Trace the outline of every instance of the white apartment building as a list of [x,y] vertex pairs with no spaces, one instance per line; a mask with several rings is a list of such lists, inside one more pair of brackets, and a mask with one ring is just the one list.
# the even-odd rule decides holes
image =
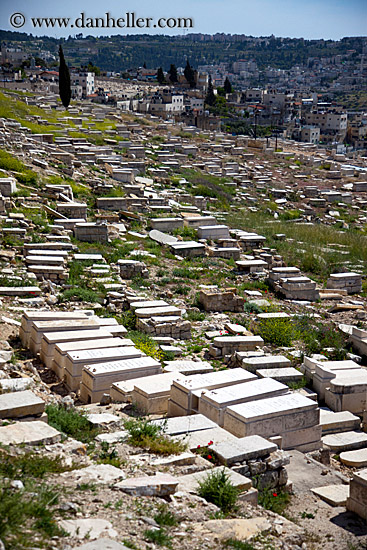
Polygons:
[[81,86],[83,91],[83,96],[85,97],[94,93],[95,91],[95,81],[94,83],[95,76],[93,72],[81,72],[77,73],[71,73],[71,86]]
[[264,91],[258,88],[251,88],[246,90],[246,101],[250,101],[250,102],[254,101],[257,102],[262,102],[263,95]]
[[320,140],[320,128],[313,126],[304,126],[301,131],[301,141],[304,142],[308,143],[317,144]]
[[327,112],[309,112],[311,113],[306,113],[305,117],[307,125],[311,125],[318,126],[322,132],[338,132],[347,130],[347,113]]

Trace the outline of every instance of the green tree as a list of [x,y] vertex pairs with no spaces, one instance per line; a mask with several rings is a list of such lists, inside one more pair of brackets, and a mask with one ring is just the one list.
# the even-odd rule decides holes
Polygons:
[[211,76],[209,76],[208,88],[205,100],[205,103],[209,105],[209,106],[213,106],[214,105],[216,100],[213,87],[212,80]]
[[67,109],[70,103],[71,97],[71,91],[70,74],[69,69],[65,61],[65,60],[61,44],[59,47],[59,56],[60,60],[59,71],[59,93],[63,106]]
[[87,67],[87,71],[89,72],[93,72],[96,76],[99,76],[100,74],[100,68],[94,65],[90,62],[89,62]]
[[194,88],[196,84],[195,79],[195,72],[191,66],[188,59],[187,60],[186,65],[184,71],[184,75],[186,80],[189,84],[191,88]]
[[157,73],[157,79],[159,84],[163,84],[165,81],[165,79],[162,67],[159,67]]
[[225,93],[232,93],[232,87],[231,83],[228,78],[227,76],[224,83],[224,89]]
[[169,79],[173,84],[178,82],[177,68],[176,67],[174,64],[171,64],[170,67],[168,74],[169,74]]

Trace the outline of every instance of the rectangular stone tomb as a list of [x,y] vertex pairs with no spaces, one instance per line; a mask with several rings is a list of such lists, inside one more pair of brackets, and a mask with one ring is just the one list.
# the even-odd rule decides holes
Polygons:
[[175,436],[214,428],[218,428],[218,425],[209,419],[204,416],[200,414],[194,414],[196,415],[175,417],[165,419],[153,420],[152,423],[156,424],[162,427],[165,434]]
[[36,286],[13,287],[0,287],[0,296],[20,296],[18,297],[40,296],[42,292],[40,288]]
[[[199,447],[207,447],[211,449],[213,444],[217,444],[226,443],[230,444],[237,441],[238,438],[226,430],[218,426],[210,428],[196,431],[192,431],[179,435],[175,435],[175,438],[182,441],[188,445],[188,449],[192,451],[197,449]],[[193,418],[192,416],[189,418]]]
[[196,228],[203,226],[207,226],[207,225],[211,226],[216,224],[216,219],[212,216],[185,216],[184,223],[185,226]]
[[248,371],[254,373],[259,369],[281,369],[290,367],[291,361],[284,356],[273,356],[251,357],[242,357],[239,353],[239,358],[242,366]]
[[213,371],[213,367],[207,362],[203,361],[179,360],[174,361],[166,361],[164,368],[165,372],[178,372],[186,375],[203,374]]
[[256,370],[256,373],[259,377],[264,378],[270,378],[276,380],[285,384],[301,382],[303,378],[303,374],[299,371],[292,367],[287,368],[263,369]]
[[212,225],[208,226],[199,226],[197,230],[197,235],[199,239],[212,239],[214,240],[222,238],[229,238],[229,231],[228,226],[224,225]]
[[325,402],[327,406],[335,412],[344,411],[349,411],[356,414],[362,415],[367,406],[367,369],[356,369],[348,373],[342,374],[338,373],[336,377],[330,381],[330,387],[325,389]]
[[322,427],[322,435],[344,432],[348,431],[359,430],[361,422],[359,417],[354,415],[348,411],[335,412],[321,408],[320,411],[320,423]]
[[219,336],[215,337],[209,349],[209,353],[214,357],[218,357],[228,355],[230,355],[236,351],[255,351],[258,346],[262,346],[264,342],[260,336]]
[[89,367],[85,367],[82,372],[82,381],[80,391],[80,398],[83,402],[90,403],[98,402],[104,393],[109,393],[111,387],[113,383],[156,374],[160,374],[162,372],[160,363],[150,357],[142,357],[93,365]]
[[312,379],[315,372],[316,365],[321,362],[322,363],[328,360],[327,359],[326,357],[320,354],[316,354],[311,357],[304,356],[304,361],[302,365],[301,366],[301,370],[304,374],[306,378],[307,381],[313,380]]
[[179,256],[186,257],[201,256],[205,254],[206,249],[204,244],[192,241],[180,241],[178,242],[169,244],[171,251],[175,254]]
[[153,308],[170,307],[168,303],[166,301],[162,300],[140,300],[142,301],[131,302],[130,304],[130,308],[134,310],[140,309]]
[[26,390],[23,391],[7,393],[0,395],[0,419],[10,419],[31,416],[39,416],[44,412],[45,402],[37,396],[32,391]]
[[64,258],[60,256],[38,255],[37,256],[33,255],[28,255],[30,256],[26,256],[25,261],[27,264],[34,265],[61,266],[64,264]]
[[24,421],[0,427],[0,444],[5,445],[16,445],[25,444],[29,445],[48,444],[53,444],[59,442],[62,437],[61,433],[46,423],[38,420],[39,421],[24,422]]
[[359,293],[362,291],[362,275],[352,272],[347,273],[341,273],[331,274],[327,282],[327,289],[343,289],[347,290],[348,294]]
[[44,334],[41,341],[40,358],[43,363],[49,368],[53,369],[53,364],[55,353],[55,348],[57,344],[73,344],[78,345],[78,343],[92,341],[90,342],[101,340],[106,338],[111,339],[112,335],[107,329],[97,328],[94,330],[85,330],[58,332],[50,332]]
[[[129,379],[131,380],[126,380],[118,382],[113,383],[110,389],[110,396],[114,402],[123,403],[127,402],[131,403],[132,399],[131,400],[132,395],[135,385],[135,379]],[[149,376],[154,376],[153,374]]]
[[236,261],[236,265],[238,270],[242,273],[252,273],[261,272],[268,268],[268,263],[262,260],[258,260],[254,259],[255,260],[242,260]]
[[88,319],[88,312],[78,311],[71,312],[53,311],[25,311],[22,316],[21,320],[20,337],[22,344],[26,347],[30,346],[29,345],[31,326],[33,321],[67,320]]
[[350,482],[350,491],[349,496],[347,499],[346,505],[346,509],[357,514],[363,519],[367,522],[367,468],[353,473],[353,477]]
[[244,437],[250,435],[260,435],[266,438],[280,435],[283,439],[283,450],[296,449],[304,452],[318,449],[321,444],[321,427],[319,423],[319,409],[317,403],[306,397],[295,393],[229,406],[224,413],[224,428],[238,437]]
[[132,346],[128,346],[126,347],[122,347],[102,349],[93,349],[68,352],[66,354],[64,362],[64,380],[67,387],[73,391],[78,389],[82,378],[82,373],[83,367],[90,368],[92,365],[114,361],[122,361],[126,359],[131,359],[143,357],[143,352]]
[[130,346],[134,346],[132,340],[118,337],[110,337],[93,340],[88,340],[76,342],[68,342],[56,344],[55,346],[52,365],[52,369],[58,374],[59,371],[62,375],[58,378],[62,378],[66,362],[66,355],[68,352],[77,351],[99,349],[119,347]]
[[331,381],[341,377],[343,378],[353,376],[353,371],[357,371],[357,376],[361,369],[358,364],[351,360],[346,360],[344,361],[326,361],[316,364],[313,379],[313,388],[317,393],[320,400],[324,400],[325,398],[326,389],[330,387]]
[[355,430],[340,433],[336,433],[323,436],[322,440],[324,445],[328,447],[335,453],[340,453],[345,451],[349,451],[358,449],[367,448],[367,433]]
[[174,306],[165,306],[161,307],[151,307],[143,308],[145,307],[140,307],[135,310],[135,314],[137,318],[145,318],[165,316],[176,316],[181,317],[181,310]]
[[50,321],[33,321],[30,334],[29,349],[35,354],[39,353],[41,349],[41,342],[44,334],[54,332],[62,332],[84,330],[95,330],[100,327],[96,321],[89,319],[82,319],[80,320]]
[[248,373],[241,368],[235,368],[206,374],[191,376],[187,376],[181,380],[176,380],[172,383],[170,396],[171,400],[182,407],[187,411],[186,414],[190,414],[198,411],[199,397],[201,390],[213,390],[219,388],[226,387],[257,379],[256,375]]
[[165,373],[147,377],[136,380],[131,397],[132,403],[136,405],[139,410],[146,414],[166,414],[168,409],[168,399],[170,395],[171,387],[174,380],[182,380],[184,377],[178,373]]
[[294,267],[276,267],[278,268],[273,268],[269,273],[269,281],[272,283],[279,281],[280,281],[280,279],[285,277],[288,279],[292,277],[299,277],[300,271],[298,268]]
[[154,218],[150,220],[150,224],[153,230],[154,229],[159,230],[164,232],[165,231],[172,231],[175,229],[183,227],[184,222],[182,218]]
[[200,414],[203,414],[215,422],[223,428],[224,414],[227,407],[232,405],[283,395],[289,392],[289,388],[287,386],[269,378],[264,378],[229,387],[208,391],[203,391],[199,398],[199,405],[198,409]]
[[236,463],[265,457],[278,449],[278,446],[262,437],[257,435],[253,435],[242,438],[235,439],[234,441],[217,443],[215,441],[210,448],[220,461],[227,466],[230,466]]

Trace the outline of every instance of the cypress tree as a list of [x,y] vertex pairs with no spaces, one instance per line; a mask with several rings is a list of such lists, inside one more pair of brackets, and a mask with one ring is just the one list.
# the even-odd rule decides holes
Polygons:
[[228,78],[227,76],[224,83],[224,90],[226,94],[228,93],[232,93],[232,87],[231,83]]
[[71,91],[70,74],[69,69],[65,61],[65,60],[61,44],[59,47],[59,56],[60,60],[59,71],[59,93],[63,106],[67,109],[70,103],[71,97]]
[[209,106],[213,106],[215,102],[216,98],[215,97],[213,85],[211,76],[209,75],[208,89],[207,92],[205,100],[205,103],[209,105]]
[[195,87],[195,73],[190,64],[188,58],[186,64],[184,71],[184,75],[186,80],[189,84],[191,88]]
[[159,67],[157,73],[157,79],[159,84],[163,84],[165,81],[164,75],[162,67]]
[[169,74],[169,78],[172,84],[173,83],[177,83],[178,81],[177,69],[175,65],[173,64],[170,65]]

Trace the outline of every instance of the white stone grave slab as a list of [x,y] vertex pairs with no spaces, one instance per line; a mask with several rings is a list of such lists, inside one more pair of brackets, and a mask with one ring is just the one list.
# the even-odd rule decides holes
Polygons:
[[31,391],[29,390],[7,393],[0,395],[0,419],[10,419],[31,416],[36,416],[40,415],[44,412],[45,402]]
[[203,390],[199,398],[199,413],[206,416],[223,428],[224,417],[224,413],[227,407],[240,403],[245,403],[257,400],[261,400],[279,395],[283,395],[289,392],[289,388],[285,385],[270,378],[263,378],[237,385],[213,390]]

